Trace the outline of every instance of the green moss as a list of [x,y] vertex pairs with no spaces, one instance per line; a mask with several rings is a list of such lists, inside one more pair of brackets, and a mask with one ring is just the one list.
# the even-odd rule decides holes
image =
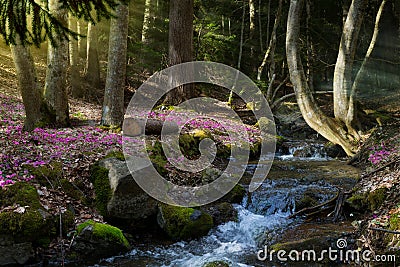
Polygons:
[[39,200],[39,196],[35,187],[25,182],[18,182],[10,186],[5,187],[2,189],[0,189],[0,207],[13,206],[11,205],[18,204],[21,206],[28,206],[34,209],[40,208],[41,206]]
[[229,264],[223,261],[212,261],[214,262],[210,262],[203,265],[203,267],[229,267]]
[[246,193],[246,192],[245,188],[241,185],[240,184],[236,184],[232,190],[225,196],[223,197],[223,201],[225,201],[231,203],[241,203]]
[[77,233],[80,234],[84,228],[90,225],[93,226],[93,235],[101,239],[102,239],[120,244],[124,245],[127,248],[131,247],[128,241],[119,228],[106,224],[94,222],[93,220],[89,220],[77,226]]
[[361,211],[366,209],[368,205],[367,204],[365,200],[365,195],[363,194],[356,194],[358,193],[354,194],[349,198],[345,201],[349,204],[349,206],[355,209],[356,210]]
[[104,216],[107,216],[108,212],[107,211],[107,205],[112,195],[111,187],[110,187],[108,175],[108,169],[102,167],[97,164],[96,164],[91,167],[91,174],[90,179],[93,184],[95,191],[95,205],[100,214]]
[[367,197],[367,198],[371,212],[377,209],[382,205],[386,198],[388,189],[386,188],[379,188],[374,191],[369,193]]
[[53,221],[42,217],[44,216],[37,210],[32,209],[28,207],[24,213],[17,213],[13,211],[6,211],[0,213],[0,235],[11,235],[16,241],[25,242],[32,242],[36,245],[45,247],[49,245],[51,237],[56,237],[56,229]]
[[77,200],[81,200],[85,202],[85,195],[73,184],[66,179],[61,179],[60,182],[60,184],[64,193],[73,198]]
[[400,214],[398,213],[393,213],[395,214],[391,214],[390,217],[389,222],[390,230],[394,230],[395,231],[400,230]]
[[169,236],[175,240],[186,239],[194,238],[206,235],[213,226],[213,219],[209,214],[202,212],[198,218],[194,219],[190,218],[195,211],[195,209],[191,208],[181,207],[166,205],[161,205],[162,215],[164,219],[165,223],[164,229]]
[[113,151],[109,153],[104,157],[107,158],[115,158],[121,161],[125,161],[125,157],[123,153],[124,152],[118,151]]
[[362,194],[356,193],[351,196],[346,202],[353,208],[357,210],[362,211],[366,209],[373,211],[379,208],[384,202],[386,198],[388,189],[386,188],[380,188],[371,192],[367,192]]
[[54,186],[58,181],[61,177],[62,171],[62,163],[57,161],[52,161],[52,162],[46,165],[38,166],[39,167],[34,167],[31,165],[25,165],[25,168],[28,169],[31,174],[35,176],[37,182],[42,185],[47,186],[51,184]]
[[162,145],[160,141],[157,140],[154,144],[155,145],[150,145],[148,142],[146,145],[146,149],[148,153],[150,159],[153,164],[153,165],[160,174],[163,175],[167,174],[167,171],[165,167],[167,163],[167,160],[163,151]]

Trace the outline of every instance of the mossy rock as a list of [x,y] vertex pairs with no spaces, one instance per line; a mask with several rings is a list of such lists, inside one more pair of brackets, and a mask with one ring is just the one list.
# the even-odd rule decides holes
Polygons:
[[39,196],[35,187],[25,182],[18,182],[12,185],[7,186],[0,190],[0,207],[13,206],[11,205],[18,204],[21,206],[28,206],[33,209],[36,209],[41,207],[39,200]]
[[395,213],[390,215],[389,223],[390,229],[391,230],[395,231],[400,230],[400,215],[399,213]]
[[367,198],[371,212],[377,209],[383,204],[386,199],[388,191],[388,189],[386,188],[380,188],[373,191],[368,194]]
[[90,179],[93,184],[96,193],[95,202],[96,209],[100,212],[101,215],[108,216],[107,205],[112,196],[112,192],[109,181],[108,174],[108,169],[100,166],[96,163],[96,164],[92,165],[90,170],[91,176],[90,174]]
[[96,222],[89,220],[77,226],[77,233],[71,247],[71,251],[67,259],[81,263],[82,266],[92,265],[98,262],[101,258],[105,258],[118,255],[127,252],[130,248],[130,244],[119,228],[107,224]]
[[82,200],[80,201],[86,202],[86,200],[85,196],[81,190],[75,185],[66,179],[61,179],[60,182],[61,187],[64,193],[73,198],[77,200]]
[[223,261],[212,261],[214,262],[209,262],[204,264],[203,267],[227,267],[231,266],[227,263]]
[[93,237],[96,238],[115,243],[121,245],[125,246],[127,249],[131,247],[128,241],[119,228],[112,226],[108,224],[95,222],[93,220],[89,220],[77,226],[77,235],[81,234],[84,229],[89,226],[90,226],[94,227],[92,229]]
[[373,211],[377,209],[383,204],[386,199],[388,190],[387,188],[380,188],[371,192],[367,192],[362,194],[358,193],[353,194],[351,197],[346,200],[346,203],[350,205],[350,207],[354,208],[355,210],[362,211],[366,209]]
[[16,243],[23,242],[31,242],[36,246],[47,247],[49,244],[52,238],[56,236],[56,224],[51,215],[44,210],[39,201],[39,196],[35,188],[27,183],[23,182],[18,182],[13,185],[8,186],[0,190],[0,203],[1,207],[19,205],[22,209],[18,212],[15,210],[4,211],[0,213],[0,236],[11,236]]
[[115,158],[122,161],[125,161],[125,157],[123,152],[121,151],[112,151],[108,153],[104,158],[104,159],[109,158]]
[[246,189],[241,185],[240,184],[236,184],[232,190],[226,195],[222,198],[222,201],[239,204],[241,203],[246,193]]
[[159,174],[164,175],[166,175],[168,171],[167,171],[165,167],[167,163],[168,162],[164,153],[163,150],[161,142],[158,140],[153,144],[155,145],[150,145],[148,142],[146,145],[146,149],[148,153],[150,159]]
[[50,164],[35,167],[31,165],[25,165],[25,167],[31,174],[35,176],[36,181],[40,184],[44,186],[57,185],[59,179],[61,179],[62,169],[62,163],[57,161],[53,161],[49,163]]
[[206,235],[213,226],[213,220],[211,215],[196,209],[183,207],[172,206],[164,204],[160,204],[159,211],[157,219],[160,226],[167,234],[170,237],[175,240],[185,240],[200,237]]

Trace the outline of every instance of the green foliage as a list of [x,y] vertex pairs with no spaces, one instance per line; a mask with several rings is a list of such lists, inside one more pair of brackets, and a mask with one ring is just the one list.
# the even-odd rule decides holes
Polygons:
[[[59,37],[63,39],[67,39],[71,36],[77,38],[77,34],[71,31],[51,14],[47,7],[42,3],[32,0],[0,0],[0,33],[7,44],[16,44],[17,36],[22,44],[33,44],[38,46],[48,37],[52,43]],[[67,9],[69,13],[76,17],[94,22],[102,17],[109,18],[112,16],[111,10],[115,8],[119,1],[115,0],[87,0],[83,1],[77,0],[60,0],[63,8]],[[127,0],[122,1],[127,3]]]
[[104,157],[107,158],[115,158],[121,161],[125,161],[125,157],[123,153],[124,152],[118,151],[113,151],[109,153]]
[[106,224],[94,222],[93,220],[89,220],[77,226],[77,233],[79,234],[88,226],[93,226],[93,235],[98,238],[113,242],[124,245],[127,248],[131,247],[128,241],[119,228]]

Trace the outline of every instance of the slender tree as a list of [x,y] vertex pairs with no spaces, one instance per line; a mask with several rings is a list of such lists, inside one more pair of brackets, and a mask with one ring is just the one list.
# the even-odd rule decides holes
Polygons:
[[126,77],[127,44],[129,12],[127,4],[120,3],[115,10],[115,16],[117,17],[111,19],[110,30],[109,45],[108,64],[104,98],[101,124],[108,126],[119,126],[122,124],[124,112],[124,89]]
[[[44,94],[45,100],[48,106],[55,115],[57,124],[64,126],[69,125],[69,113],[66,80],[68,61],[68,40],[57,33],[55,33],[53,42],[49,42],[48,47],[47,67]],[[60,0],[49,0],[49,9],[51,13],[63,26],[67,26],[68,20],[68,10],[63,8]]]
[[87,40],[87,50],[86,57],[85,76],[87,81],[92,88],[98,88],[100,85],[100,67],[98,55],[98,26],[91,22],[88,23]]
[[[193,19],[194,15],[193,4],[193,0],[170,0],[169,27],[169,64],[170,66],[194,60],[193,59]],[[195,96],[195,90],[193,84],[189,84],[187,85],[181,86],[169,92],[166,97],[164,103],[172,105],[175,105],[180,103]]]
[[[70,38],[69,43],[69,54],[70,76],[70,80],[71,90],[72,96],[77,97],[82,97],[81,90],[80,81],[80,77],[78,65],[79,56],[78,51],[78,42],[75,38]],[[68,22],[69,28],[73,31],[77,32],[77,20],[70,14]]]

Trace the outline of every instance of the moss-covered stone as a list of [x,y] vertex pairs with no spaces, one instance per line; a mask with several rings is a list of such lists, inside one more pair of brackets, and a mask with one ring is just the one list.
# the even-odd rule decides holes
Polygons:
[[245,188],[241,185],[240,184],[236,184],[232,190],[226,195],[222,198],[223,201],[231,203],[237,203],[237,204],[241,203],[246,193],[246,192]]
[[85,199],[85,196],[81,190],[79,190],[79,188],[72,183],[66,179],[61,179],[60,182],[61,187],[64,193],[73,198],[77,200],[82,200],[83,202],[87,201]]
[[163,175],[167,174],[167,171],[165,167],[167,163],[168,162],[164,153],[163,150],[161,142],[157,140],[153,145],[152,145],[148,143],[146,145],[146,149],[148,153],[150,159],[153,164],[153,165],[160,174]]
[[130,245],[128,241],[119,228],[112,226],[108,224],[94,222],[93,220],[89,220],[77,226],[77,232],[78,236],[87,226],[92,226],[93,228],[93,232],[94,237],[110,242],[114,242],[118,244],[122,245],[129,249]]
[[208,214],[199,210],[191,208],[173,206],[161,204],[159,208],[158,222],[160,226],[171,238],[175,240],[190,239],[195,238],[206,235],[213,226],[213,221],[212,217]]
[[212,261],[214,262],[209,262],[204,264],[203,267],[229,267],[229,264],[223,261]]
[[95,204],[96,208],[100,213],[101,215],[106,216],[107,216],[108,212],[107,211],[107,205],[112,196],[112,191],[109,182],[108,174],[108,170],[106,168],[102,167],[97,164],[94,164],[91,168],[91,174],[90,179],[93,184],[95,191],[96,196],[95,199]]
[[386,188],[380,188],[373,191],[368,194],[367,198],[371,212],[377,209],[382,205],[386,198],[388,189]]
[[357,210],[362,211],[366,209],[373,211],[379,208],[384,202],[386,198],[388,189],[386,188],[380,188],[373,191],[360,194],[361,193],[354,193],[351,197],[347,199],[346,203],[347,203],[353,208]]
[[62,171],[62,163],[57,161],[53,161],[49,163],[50,164],[35,167],[31,165],[25,165],[25,168],[28,169],[31,174],[35,176],[37,182],[40,184],[44,186],[50,186],[50,184],[54,186],[57,185],[58,181],[61,177]]
[[31,242],[36,246],[40,246],[45,247],[49,245],[50,241],[56,234],[56,229],[54,221],[51,215],[44,211],[39,201],[39,196],[36,189],[32,186],[23,182],[18,182],[11,186],[8,186],[0,190],[0,203],[1,207],[18,205],[22,208],[18,209],[3,211],[0,214],[0,236],[11,236],[16,243],[23,242]]
[[104,158],[115,158],[122,161],[125,161],[125,157],[123,153],[124,152],[118,151],[112,151],[108,153]]
[[10,186],[5,187],[0,190],[0,207],[13,206],[11,205],[18,204],[21,206],[28,206],[33,209],[36,209],[41,207],[39,200],[39,196],[35,187],[24,182],[18,182]]

